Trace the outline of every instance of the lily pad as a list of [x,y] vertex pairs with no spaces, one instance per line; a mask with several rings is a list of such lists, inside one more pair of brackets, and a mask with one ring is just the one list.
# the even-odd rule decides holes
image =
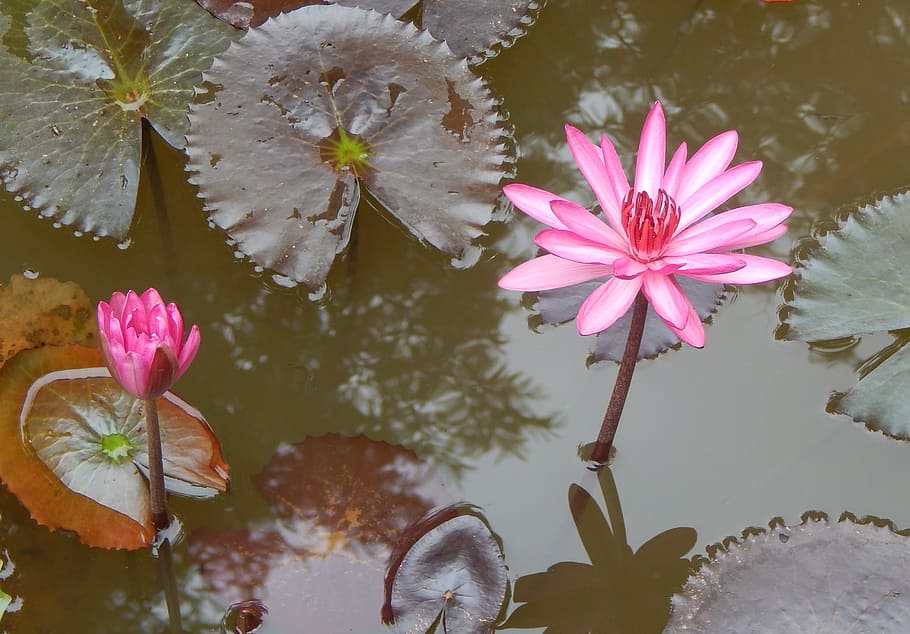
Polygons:
[[697,537],[694,529],[687,527],[669,529],[650,539],[635,552],[628,545],[622,512],[612,473],[606,467],[598,473],[609,521],[588,491],[576,484],[569,485],[569,505],[579,536],[592,563],[558,562],[544,572],[522,576],[515,584],[514,600],[523,603],[510,615],[503,628],[546,628],[548,632],[571,634],[626,632],[660,632],[667,620],[670,609],[670,597],[681,588],[689,573],[690,563],[684,557],[694,545]]
[[910,578],[906,574],[910,561],[910,541],[889,524],[873,519],[859,522],[847,514],[835,523],[824,517],[804,516],[802,524],[791,527],[772,522],[769,530],[745,535],[741,541],[722,547],[692,575],[682,593],[674,597],[672,614],[665,634],[681,632],[744,634],[755,632],[876,632],[885,634],[905,632],[910,618]]
[[363,187],[373,200],[421,240],[449,254],[460,255],[491,219],[499,194],[498,184],[506,169],[505,136],[495,102],[484,85],[459,58],[425,32],[374,11],[332,5],[306,7],[280,16],[249,32],[216,61],[205,79],[220,87],[209,103],[193,106],[188,144],[188,167],[212,218],[255,263],[313,289],[321,287],[336,255],[346,247]]
[[[500,50],[509,46],[534,23],[542,3],[538,0],[333,0],[340,5],[371,9],[400,18],[418,5],[419,25],[440,40],[445,40],[451,50],[457,55],[471,59],[473,64],[493,56]],[[262,25],[267,19],[305,6],[327,4],[332,1],[312,0],[196,0],[199,4],[215,15],[236,27],[245,29]]]
[[[532,321],[547,324],[559,324],[574,319],[584,300],[604,281],[595,281],[537,293],[537,308],[540,314],[532,316]],[[608,360],[621,362],[632,318],[631,309],[610,327],[595,336],[595,344],[591,355],[593,362]],[[637,359],[652,358],[680,343],[680,339],[670,330],[659,316],[649,307]],[[707,283],[678,275],[677,280],[701,319],[705,320],[717,309],[724,296],[724,285]]]
[[0,106],[0,174],[7,189],[40,214],[82,231],[123,240],[130,227],[138,189],[143,117],[172,146],[182,149],[187,128],[186,113],[203,70],[209,67],[212,57],[226,48],[235,31],[186,0],[5,0],[0,8]]
[[[910,286],[906,285],[905,273],[910,267],[910,192],[882,198],[876,203],[863,206],[848,216],[837,230],[816,238],[816,244],[798,263],[795,287],[790,290],[793,298],[783,312],[785,322],[779,332],[783,338],[814,342],[883,331],[892,331],[910,327]],[[875,367],[844,395],[835,397],[831,409],[849,416],[889,435],[906,439],[910,437],[910,354],[903,345],[908,339],[900,336],[896,344],[875,355]]]
[[[22,351],[0,369],[0,477],[29,510],[35,520],[51,528],[75,531],[83,542],[96,547],[136,549],[148,546],[155,532],[151,522],[147,484],[142,474],[148,470],[142,404],[123,391],[102,366],[99,351],[73,345]],[[228,467],[222,460],[219,443],[200,413],[169,392],[158,400],[166,485],[172,492],[206,498],[226,489]]]
[[437,623],[436,631],[454,634],[490,634],[507,598],[508,578],[501,547],[484,522],[474,515],[465,514],[456,516],[432,527],[420,536],[406,553],[395,571],[388,600],[396,630],[402,634],[424,634]]
[[64,282],[51,278],[29,279],[21,275],[13,275],[8,285],[0,288],[0,365],[19,351],[45,345],[58,345],[69,343],[92,346],[96,343],[95,308],[81,287],[72,282]]

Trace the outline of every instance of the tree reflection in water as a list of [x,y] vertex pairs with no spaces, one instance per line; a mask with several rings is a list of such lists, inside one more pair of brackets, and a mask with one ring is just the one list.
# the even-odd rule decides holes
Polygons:
[[644,634],[661,632],[669,616],[671,596],[681,589],[690,572],[690,561],[684,558],[695,544],[697,536],[694,528],[682,527],[670,529],[652,538],[634,552],[628,544],[619,498],[611,471],[605,466],[598,475],[609,520],[589,492],[574,483],[570,485],[568,495],[570,509],[580,538],[592,563],[558,562],[545,571],[520,577],[514,586],[513,601],[522,603],[505,622],[502,629],[547,627],[547,632],[563,634]]

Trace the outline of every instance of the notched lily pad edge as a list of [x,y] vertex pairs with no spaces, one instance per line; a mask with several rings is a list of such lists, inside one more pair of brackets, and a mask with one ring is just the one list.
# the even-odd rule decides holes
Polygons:
[[532,0],[529,4],[527,12],[519,21],[519,25],[502,35],[494,43],[470,57],[466,58],[469,65],[474,68],[497,56],[514,45],[516,41],[527,34],[537,21],[542,10],[547,0]]
[[905,537],[910,537],[910,528],[898,529],[893,521],[875,516],[867,515],[859,517],[849,511],[843,511],[836,521],[832,521],[829,515],[822,511],[810,510],[802,513],[799,522],[795,524],[789,524],[780,516],[773,517],[768,523],[767,528],[755,527],[748,527],[742,530],[740,537],[729,536],[717,543],[706,546],[705,555],[697,554],[691,558],[693,571],[690,577],[698,573],[701,567],[712,562],[719,555],[728,554],[731,549],[743,546],[750,537],[766,534],[776,529],[789,529],[813,523],[824,522],[832,525],[848,522],[858,525],[872,525],[888,529],[895,534]]

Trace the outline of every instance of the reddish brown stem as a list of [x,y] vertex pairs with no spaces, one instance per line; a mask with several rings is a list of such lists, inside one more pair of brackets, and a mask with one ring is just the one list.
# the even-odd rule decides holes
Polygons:
[[164,481],[162,452],[157,404],[155,398],[145,399],[147,443],[147,449],[149,461],[149,485],[152,521],[155,528],[160,531],[169,526],[169,518],[167,514]]
[[648,306],[648,300],[640,291],[634,303],[633,313],[626,345],[612,393],[590,460],[594,469],[598,469],[607,463],[614,438],[616,434],[638,357]]

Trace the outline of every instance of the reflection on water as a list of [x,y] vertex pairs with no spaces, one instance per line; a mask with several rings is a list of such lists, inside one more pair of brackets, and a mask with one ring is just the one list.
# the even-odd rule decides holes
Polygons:
[[667,530],[649,540],[634,552],[627,542],[626,530],[615,482],[610,468],[604,467],[597,475],[606,505],[607,517],[590,493],[574,483],[568,488],[569,506],[579,536],[592,563],[560,562],[550,566],[546,572],[523,576],[515,583],[514,600],[523,603],[509,617],[503,628],[523,628],[544,627],[563,634],[645,634],[662,632],[670,611],[670,597],[681,588],[690,572],[690,563],[684,557],[696,543],[696,532],[693,528],[681,527]]

